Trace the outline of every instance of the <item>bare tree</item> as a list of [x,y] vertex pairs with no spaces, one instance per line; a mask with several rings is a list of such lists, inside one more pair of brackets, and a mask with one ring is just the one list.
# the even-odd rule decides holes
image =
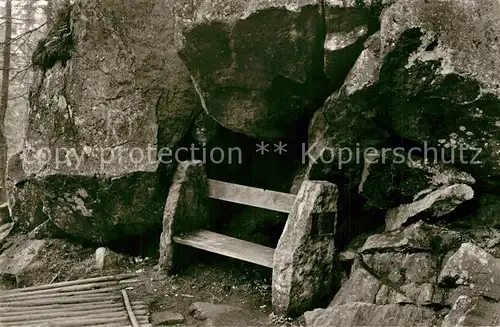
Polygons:
[[10,67],[11,46],[12,24],[12,0],[6,0],[5,21],[5,32],[3,48],[3,59],[2,72],[0,108],[0,202],[2,203],[7,200],[7,195],[5,187],[5,181],[7,161],[7,144],[5,134],[5,128],[4,121],[9,99]]
[[45,34],[47,23],[46,19],[52,16],[56,0],[47,0],[44,5],[40,0],[6,0],[3,15],[0,16],[0,29],[4,32],[1,53],[2,51],[1,63],[2,77],[0,89],[0,204],[7,200],[5,185],[8,156],[13,154],[22,149],[28,112],[28,97],[32,74],[32,65],[31,58],[40,38]]
[[[27,124],[29,108],[29,91],[33,76],[32,63],[32,55],[40,39],[44,36],[47,31],[47,23],[46,19],[52,10],[51,7],[55,2],[53,0],[49,1],[31,0],[11,0],[11,31],[10,44],[9,83],[8,91],[9,91],[8,105],[3,122],[4,126],[3,131],[7,146],[7,157],[8,157],[22,150],[27,130]],[[5,10],[5,5],[1,6],[2,13],[0,19],[0,26],[2,37],[6,28]],[[0,56],[0,65],[3,66],[5,62],[1,62]],[[5,44],[0,41],[2,46]],[[2,48],[2,52],[6,49]]]

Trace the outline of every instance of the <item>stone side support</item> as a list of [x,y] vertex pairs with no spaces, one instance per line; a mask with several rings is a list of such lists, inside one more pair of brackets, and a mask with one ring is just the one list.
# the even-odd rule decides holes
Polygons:
[[334,260],[334,236],[336,231],[338,190],[336,185],[326,181],[303,181],[274,254],[274,263],[272,281],[272,299],[273,309],[276,314],[291,316],[301,314],[308,310],[314,309],[318,303],[326,299],[330,294],[333,282]]
[[160,241],[160,252],[159,267],[169,273],[172,273],[183,265],[191,255],[191,249],[183,247],[181,254],[178,250],[179,245],[175,244],[172,239],[174,235],[178,235],[200,229],[208,229],[210,224],[208,201],[208,181],[202,161],[187,161],[179,164],[173,179],[165,205],[163,217],[163,229]]

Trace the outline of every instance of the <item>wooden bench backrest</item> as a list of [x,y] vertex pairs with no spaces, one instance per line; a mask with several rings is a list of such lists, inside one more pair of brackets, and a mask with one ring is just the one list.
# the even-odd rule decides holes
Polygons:
[[251,206],[270,210],[279,212],[288,213],[291,211],[296,196],[292,194],[278,192],[241,185],[223,182],[215,180],[209,180],[209,198]]

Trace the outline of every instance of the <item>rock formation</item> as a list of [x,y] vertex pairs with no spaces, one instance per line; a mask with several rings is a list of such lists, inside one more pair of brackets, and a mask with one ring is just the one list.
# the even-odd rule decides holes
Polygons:
[[169,180],[159,178],[158,147],[175,147],[188,130],[192,121],[202,109],[187,70],[172,48],[173,35],[172,18],[169,4],[145,0],[141,6],[121,1],[104,1],[94,6],[84,2],[63,5],[50,32],[40,43],[33,56],[36,76],[31,93],[30,119],[23,153],[16,156],[21,162],[11,159],[10,190],[10,205],[12,209],[12,219],[27,229],[32,229],[48,218],[60,229],[83,240],[104,244],[143,233],[149,229],[160,226],[165,196],[162,192]]
[[[304,313],[306,326],[409,325],[418,326],[499,325],[500,196],[500,29],[500,3],[495,0],[268,0],[162,0],[102,0],[95,2],[79,0],[62,3],[49,35],[41,41],[32,58],[36,74],[30,97],[29,123],[23,152],[10,157],[8,171],[9,219],[0,219],[41,237],[55,235],[106,246],[161,229],[162,212],[172,212],[168,205],[177,202],[166,195],[177,160],[164,161],[165,153],[192,141],[199,146],[225,147],[244,140],[244,165],[204,163],[207,171],[198,170],[197,175],[256,186],[296,192],[304,179],[335,186],[336,212],[335,228],[315,243],[306,237],[279,241],[277,254],[318,246],[318,257],[292,258],[294,270],[304,266],[304,275],[316,264],[329,273],[324,308]],[[251,212],[228,212],[235,219],[228,225],[234,232],[242,221],[254,231],[285,223],[278,216],[259,218]],[[271,153],[256,154],[254,146],[264,139],[273,153],[273,143],[288,142],[289,157]],[[303,292],[304,285],[294,285],[296,276],[290,276],[284,293]],[[163,234],[163,260],[171,255],[171,243]],[[296,225],[301,236],[313,223],[312,217]],[[196,216],[197,205],[182,210]],[[182,198],[197,199],[197,195],[182,193]],[[308,290],[320,285],[305,285]]]
[[292,133],[297,121],[311,114],[335,86],[341,84],[361,50],[363,42],[377,25],[376,8],[368,3],[329,1],[306,0],[298,1],[277,0],[269,1],[202,1],[184,0],[174,2],[173,9],[177,24],[175,42],[179,54],[191,73],[205,111],[218,122],[231,130],[262,138],[282,137]]

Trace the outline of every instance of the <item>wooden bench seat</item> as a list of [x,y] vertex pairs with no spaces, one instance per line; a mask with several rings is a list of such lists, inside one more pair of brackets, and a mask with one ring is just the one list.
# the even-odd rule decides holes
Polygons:
[[214,253],[248,262],[267,267],[273,268],[274,249],[257,244],[216,233],[206,230],[200,230],[188,234],[173,236],[173,242]]

